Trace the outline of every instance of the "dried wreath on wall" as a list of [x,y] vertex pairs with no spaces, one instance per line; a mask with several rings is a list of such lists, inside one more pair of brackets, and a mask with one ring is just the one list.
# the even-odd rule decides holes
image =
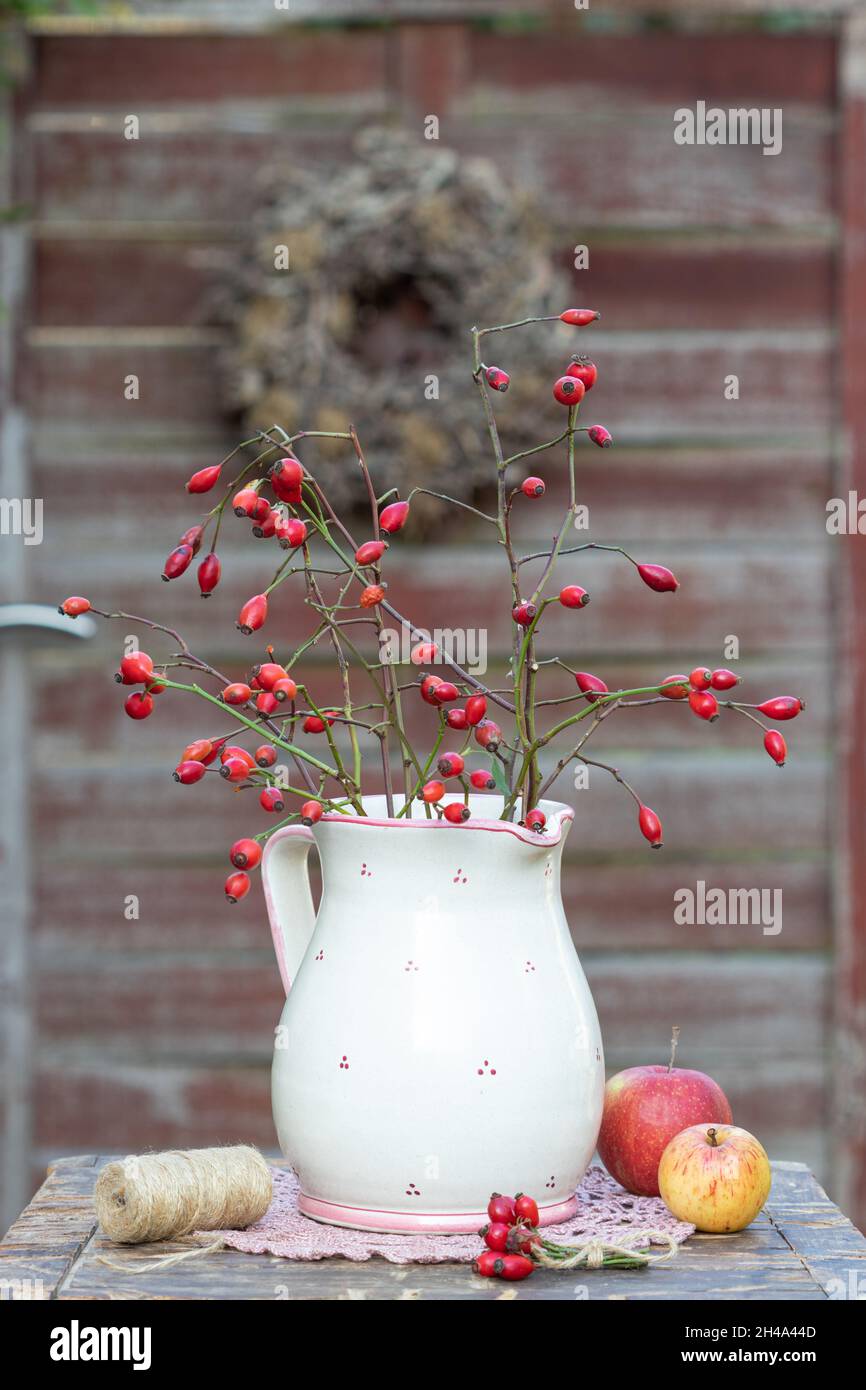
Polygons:
[[[391,130],[367,129],[356,139],[354,158],[331,169],[298,169],[265,176],[265,198],[227,269],[220,313],[234,331],[221,359],[228,401],[250,427],[266,429],[277,419],[287,428],[342,429],[346,419],[365,419],[369,449],[406,491],[421,483],[465,500],[488,484],[489,477],[466,384],[467,325],[482,319],[489,303],[497,303],[503,322],[536,315],[568,297],[562,276],[553,270],[545,224],[524,195],[505,184],[494,165]],[[315,466],[338,508],[356,503],[353,477],[339,448],[323,445]],[[520,422],[546,383],[548,365],[539,351],[540,375],[525,374],[510,392],[509,426],[515,449],[523,446]],[[422,528],[440,513],[441,503],[419,497],[415,523]],[[275,247],[288,248],[288,270],[275,267]]]

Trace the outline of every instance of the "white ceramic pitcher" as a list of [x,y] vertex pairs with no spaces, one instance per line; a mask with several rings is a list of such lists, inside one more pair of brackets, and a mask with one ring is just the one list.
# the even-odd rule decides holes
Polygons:
[[[484,1210],[491,1191],[531,1193],[539,1202],[542,1224],[568,1218],[575,1208],[572,1196],[594,1151],[602,1112],[604,1067],[597,1013],[565,919],[559,890],[562,845],[574,813],[565,804],[542,802],[548,825],[542,835],[498,819],[501,797],[470,797],[472,819],[460,826],[428,818],[417,803],[411,819],[388,819],[383,797],[364,798],[365,817],[327,814],[313,830],[291,825],[272,835],[262,861],[263,882],[286,1001],[277,1034],[272,1079],[273,1110],[281,1148],[299,1173],[302,1211],[325,1222],[377,1231],[474,1231],[487,1219]],[[322,862],[323,896],[316,916],[308,882],[307,857],[314,842]]]

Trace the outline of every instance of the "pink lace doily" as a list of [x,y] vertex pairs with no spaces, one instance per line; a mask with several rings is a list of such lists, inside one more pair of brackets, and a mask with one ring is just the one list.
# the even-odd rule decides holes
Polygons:
[[[298,1182],[294,1173],[273,1169],[273,1201],[262,1219],[247,1229],[200,1233],[210,1240],[221,1236],[229,1247],[248,1253],[267,1253],[286,1258],[311,1261],[334,1256],[362,1262],[375,1255],[394,1263],[472,1262],[483,1245],[477,1234],[449,1235],[430,1234],[402,1235],[379,1234],[326,1225],[309,1219],[297,1211]],[[614,1243],[629,1229],[665,1231],[680,1245],[695,1231],[692,1225],[675,1220],[660,1198],[631,1196],[599,1166],[590,1167],[576,1193],[580,1206],[578,1213],[569,1221],[544,1228],[544,1234],[551,1240],[572,1244],[595,1238]]]

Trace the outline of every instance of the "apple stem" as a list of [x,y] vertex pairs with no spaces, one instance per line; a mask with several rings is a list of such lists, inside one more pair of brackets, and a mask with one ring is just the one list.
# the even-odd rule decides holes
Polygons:
[[680,1030],[679,1026],[674,1025],[672,1028],[671,1051],[670,1060],[668,1070],[668,1075],[672,1072],[679,1039]]
[[707,1139],[710,1147],[714,1147],[718,1146],[717,1132],[715,1128],[709,1128],[707,1131]]

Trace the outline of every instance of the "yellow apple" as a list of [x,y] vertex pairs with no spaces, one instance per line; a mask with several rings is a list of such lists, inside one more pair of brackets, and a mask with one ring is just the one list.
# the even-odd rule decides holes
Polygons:
[[701,1232],[718,1233],[739,1231],[749,1225],[764,1206],[771,1188],[771,1171],[767,1154],[757,1139],[745,1129],[719,1123],[714,1125],[699,1124],[684,1129],[668,1143],[660,1159],[658,1178],[660,1194],[670,1211],[680,1220],[692,1223]]

